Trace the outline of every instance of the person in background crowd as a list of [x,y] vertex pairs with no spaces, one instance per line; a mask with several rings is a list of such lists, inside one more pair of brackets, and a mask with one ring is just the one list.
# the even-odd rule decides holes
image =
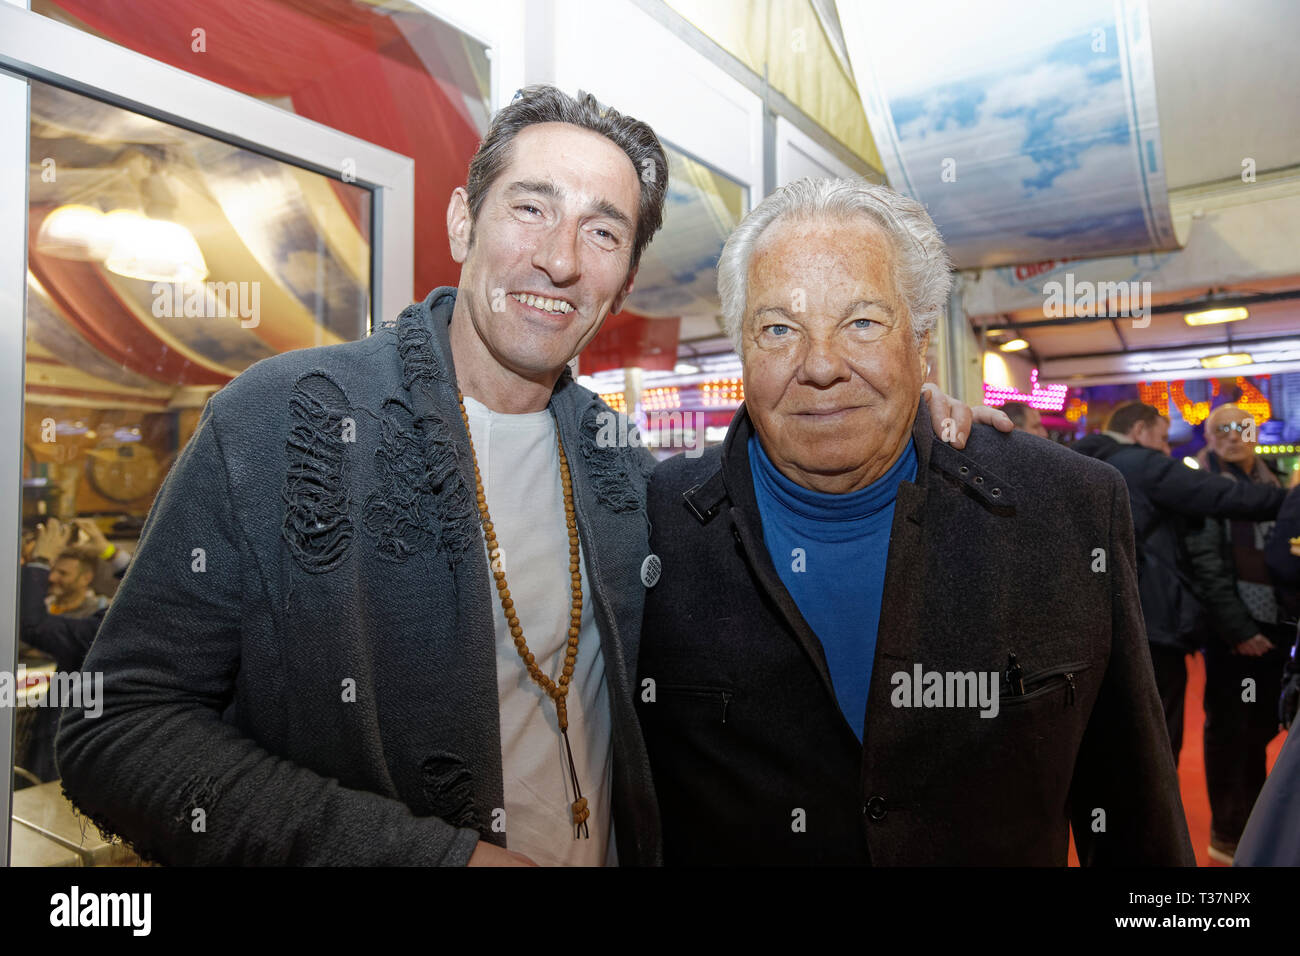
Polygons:
[[130,553],[109,542],[96,521],[88,518],[75,519],[69,524],[64,524],[56,518],[51,518],[34,529],[24,533],[22,563],[28,562],[37,537],[44,533],[40,529],[48,528],[51,534],[64,540],[85,559],[95,561],[96,573],[89,587],[96,593],[103,595],[111,600],[130,561]]
[[[1204,759],[1211,814],[1210,858],[1230,864],[1245,825],[1266,777],[1266,747],[1278,731],[1277,704],[1281,689],[1282,672],[1295,628],[1287,626],[1264,551],[1274,523],[1236,519],[1208,519],[1185,539],[1194,581],[1210,612],[1213,629],[1205,647],[1206,684],[1205,689]],[[1278,489],[1282,483],[1255,454],[1255,420],[1239,406],[1228,404],[1215,409],[1204,424],[1208,443],[1202,458],[1206,470],[1242,483]]]
[[[540,85],[523,90],[497,114],[445,211],[450,249],[460,268],[458,288],[439,288],[364,340],[282,354],[256,363],[214,395],[154,502],[138,551],[85,665],[103,673],[106,705],[98,720],[66,714],[58,740],[65,793],[95,823],[133,843],[141,856],[176,864],[453,865],[660,863],[659,816],[632,696],[642,605],[652,577],[643,492],[654,457],[634,439],[614,447],[597,439],[614,413],[566,368],[629,297],[641,256],[661,222],[668,177],[667,156],[650,126],[579,95]],[[959,436],[970,429],[971,409],[934,395],[936,419],[952,416]],[[190,827],[196,809],[205,810],[203,833]]]
[[1041,420],[1041,415],[1039,411],[1026,403],[1013,401],[1004,403],[1000,408],[1012,421],[1015,428],[1040,437],[1047,438],[1048,433]]
[[[1234,866],[1300,866],[1300,733],[1290,733],[1258,797],[1234,855]],[[1285,593],[1300,594],[1300,495],[1290,494],[1282,507],[1266,549],[1266,563]],[[1300,628],[1296,626],[1278,704],[1279,721],[1284,728],[1292,728],[1300,705]],[[1292,474],[1291,488],[1300,487],[1300,468]]]
[[73,549],[64,549],[53,561],[49,568],[48,591],[45,601],[48,614],[76,618],[86,618],[105,609],[108,603],[107,598],[95,592],[90,586],[97,574],[97,560]]
[[[58,671],[67,673],[79,671],[109,606],[107,599],[82,602],[90,608],[89,613],[79,613],[84,607],[61,613],[49,606],[48,590],[54,596],[53,580],[78,572],[82,576],[73,583],[85,592],[107,544],[95,523],[84,518],[68,525],[54,517],[39,525],[25,554],[20,576],[19,638],[21,642],[52,658]],[[43,781],[58,779],[59,775],[55,759],[55,744],[61,710],[47,707],[36,714],[23,766]],[[119,577],[125,570],[124,552],[109,553]],[[87,564],[93,566],[91,571],[83,570]]]
[[1225,477],[1193,469],[1170,457],[1168,439],[1169,421],[1152,405],[1134,401],[1114,409],[1103,433],[1088,435],[1072,446],[1078,452],[1108,462],[1125,477],[1134,525],[1140,594],[1151,659],[1164,710],[1170,744],[1177,764],[1182,742],[1187,675],[1186,655],[1196,652],[1206,640],[1205,609],[1191,581],[1184,540],[1188,522],[1210,517],[1266,520],[1275,516],[1286,494],[1281,488],[1233,481]]
[[1289,729],[1300,707],[1300,495],[1293,492],[1300,487],[1300,466],[1291,475],[1290,487],[1293,491],[1287,498],[1278,515],[1274,530],[1266,546],[1266,562],[1275,579],[1283,586],[1277,591],[1287,622],[1296,622],[1297,626],[1284,673],[1279,715],[1281,724]]
[[[1083,865],[1191,865],[1194,861],[1143,636],[1126,488],[1114,470],[1038,438],[976,426],[963,452],[935,439],[921,391],[930,336],[952,282],[942,238],[921,203],[865,181],[802,179],[765,198],[738,226],[720,255],[719,285],[729,334],[742,359],[745,397],[723,443],[693,460],[680,455],[658,466],[648,488],[652,550],[662,558],[662,577],[647,595],[640,657],[638,706],[659,797],[667,864],[1065,865],[1071,825]],[[1029,562],[1037,569],[1033,595],[1020,586]]]
[[40,525],[25,554],[20,574],[20,641],[49,655],[61,671],[79,670],[111,601],[97,601],[89,614],[57,613],[49,609],[47,591],[52,590],[50,582],[64,556],[75,557],[79,563],[107,564],[117,580],[124,576],[131,553],[108,544],[95,522],[80,518],[70,525],[52,518]]

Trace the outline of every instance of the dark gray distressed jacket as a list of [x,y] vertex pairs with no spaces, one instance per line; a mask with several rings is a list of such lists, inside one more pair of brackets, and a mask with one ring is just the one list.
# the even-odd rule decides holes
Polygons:
[[[480,839],[504,846],[505,835],[491,830],[492,810],[504,806],[490,577],[474,497],[473,471],[446,331],[456,291],[443,287],[403,312],[397,324],[360,341],[287,353],[255,364],[212,398],[152,507],[136,555],[84,665],[104,673],[103,716],[69,713],[57,741],[65,792],[101,828],[121,836],[147,857],[174,864],[464,864]],[[608,408],[564,373],[549,403],[570,458],[577,514],[611,696],[615,827],[621,864],[659,863],[657,807],[631,695],[644,596],[639,570],[648,550],[643,488],[653,458],[641,448],[597,447],[598,416]]]

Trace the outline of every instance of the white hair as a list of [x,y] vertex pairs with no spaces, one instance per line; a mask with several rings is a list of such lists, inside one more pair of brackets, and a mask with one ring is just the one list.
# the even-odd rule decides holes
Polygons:
[[912,335],[917,343],[935,327],[939,315],[944,311],[952,282],[950,260],[937,227],[921,203],[885,187],[859,179],[823,179],[803,178],[790,183],[766,198],[741,221],[725,243],[718,264],[718,285],[726,331],[738,353],[741,347],[749,263],[758,240],[769,226],[784,219],[841,218],[867,217],[882,229],[895,247],[893,279],[909,310]]

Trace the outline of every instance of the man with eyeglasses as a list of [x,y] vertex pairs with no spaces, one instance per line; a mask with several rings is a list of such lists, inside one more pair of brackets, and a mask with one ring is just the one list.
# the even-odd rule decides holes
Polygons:
[[[1201,528],[1188,536],[1186,543],[1196,587],[1204,596],[1213,629],[1204,649],[1206,665],[1204,755],[1211,816],[1210,859],[1232,864],[1240,837],[1267,774],[1266,748],[1278,731],[1277,701],[1293,628],[1283,623],[1290,618],[1285,604],[1294,605],[1294,589],[1283,589],[1268,567],[1265,550],[1274,522],[1209,518]],[[1206,423],[1207,447],[1199,458],[1208,472],[1229,477],[1241,486],[1280,489],[1283,483],[1256,454],[1256,421],[1238,405],[1228,404],[1213,410]]]
[[1186,680],[1186,655],[1197,651],[1205,638],[1206,611],[1191,577],[1191,569],[1183,540],[1189,524],[1208,518],[1263,520],[1275,517],[1286,495],[1282,488],[1243,482],[1189,467],[1169,456],[1169,420],[1152,405],[1133,401],[1115,408],[1102,433],[1088,435],[1073,446],[1076,451],[1106,461],[1122,473],[1127,484],[1135,532],[1140,597],[1155,676],[1176,763],[1181,748]]

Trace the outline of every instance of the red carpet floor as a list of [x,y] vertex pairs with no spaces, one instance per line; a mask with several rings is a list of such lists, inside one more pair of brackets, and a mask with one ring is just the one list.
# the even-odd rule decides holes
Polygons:
[[[1203,701],[1205,674],[1203,658],[1199,654],[1188,657],[1188,684],[1185,705],[1184,739],[1179,762],[1179,772],[1181,796],[1191,840],[1199,866],[1220,866],[1225,865],[1209,860],[1207,853],[1210,831],[1210,811],[1205,781],[1202,742],[1202,731],[1204,718]],[[1278,733],[1267,749],[1268,766],[1271,770],[1286,738],[1286,733]],[[1072,838],[1069,853],[1069,866],[1078,866],[1077,857]]]

